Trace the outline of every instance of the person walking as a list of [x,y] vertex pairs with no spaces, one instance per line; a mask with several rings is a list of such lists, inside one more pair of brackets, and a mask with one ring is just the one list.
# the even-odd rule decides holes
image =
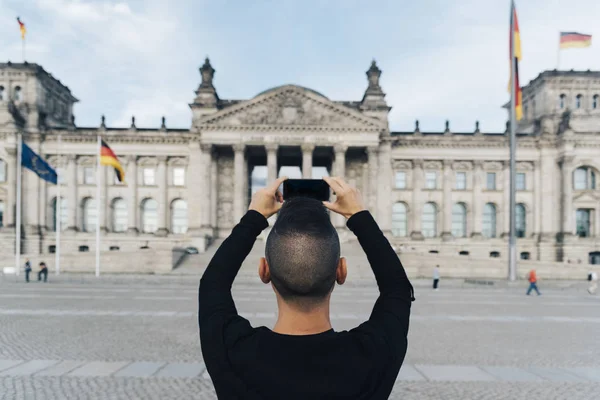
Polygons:
[[530,285],[528,289],[526,294],[530,296],[531,291],[534,290],[537,292],[538,296],[542,294],[538,291],[537,282],[537,276],[536,271],[537,270],[533,269],[528,273],[528,279],[530,283]]
[[42,262],[38,265],[40,266],[40,270],[38,273],[38,281],[41,281],[42,275],[44,276],[44,282],[47,282],[48,270],[46,264],[43,262]]
[[436,292],[438,289],[438,285],[440,278],[440,274],[439,265],[437,265],[434,267],[433,274],[433,288]]
[[597,272],[593,271],[589,273],[588,278],[589,283],[590,281],[590,285],[587,291],[591,294],[595,294],[597,290],[598,286],[598,277]]
[[29,277],[32,270],[30,260],[28,259],[26,259],[25,268],[24,267],[26,283],[27,282],[31,281]]

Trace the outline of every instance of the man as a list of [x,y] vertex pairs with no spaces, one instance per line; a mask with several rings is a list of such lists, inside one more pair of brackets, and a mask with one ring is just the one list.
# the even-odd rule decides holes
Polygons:
[[32,270],[30,260],[28,259],[26,259],[25,267],[24,272],[25,270],[25,277],[27,283],[28,281],[29,283],[30,279],[29,277]]
[[438,285],[440,277],[439,265],[437,265],[434,267],[433,274],[433,288],[436,292],[438,289]]
[[44,282],[47,282],[48,270],[46,264],[43,262],[42,262],[38,265],[40,266],[40,270],[38,273],[38,281],[41,281],[42,275],[44,276]]
[[592,271],[593,272],[590,272],[588,276],[588,280],[590,281],[590,285],[588,289],[589,294],[595,294],[597,290],[598,286],[598,276],[596,272]]
[[538,291],[537,282],[537,276],[536,271],[537,270],[533,269],[529,272],[528,277],[528,279],[530,283],[530,285],[528,289],[526,294],[530,296],[531,291],[534,290],[536,291],[538,296],[542,294]]
[[[329,399],[388,399],[406,353],[411,303],[414,299],[413,290],[398,257],[364,205],[359,192],[340,179],[326,177],[326,181],[337,196],[335,203],[303,198],[291,199],[282,204],[282,196],[277,189],[286,178],[281,178],[254,194],[248,211],[214,255],[200,282],[199,295],[199,321],[201,345],[205,363],[219,399]],[[340,257],[340,242],[326,208],[347,218],[347,226],[355,233],[372,267],[380,293],[368,321],[349,331],[336,332],[332,329],[329,312],[331,294],[335,283],[343,284],[347,275],[346,260]],[[256,238],[268,225],[267,219],[279,211],[278,217],[268,237],[265,252],[267,257],[260,260],[259,275],[264,284],[270,283],[276,296],[279,313],[273,330],[263,327],[253,328],[248,321],[238,315],[231,293],[231,286],[242,263],[252,248]]]

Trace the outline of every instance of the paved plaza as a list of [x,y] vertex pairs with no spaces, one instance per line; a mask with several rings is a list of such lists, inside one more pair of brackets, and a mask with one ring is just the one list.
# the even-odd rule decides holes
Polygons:
[[[0,399],[216,399],[211,382],[202,361],[196,320],[198,275],[100,277],[70,275],[50,276],[48,283],[25,283],[6,276],[0,283]],[[416,300],[414,304],[407,357],[391,397],[395,399],[598,399],[600,391],[600,296],[591,296],[585,292],[586,283],[540,283],[543,296],[524,296],[525,284],[510,286],[501,282],[491,286],[470,285],[456,281],[442,281],[440,292],[433,292],[426,281],[415,281]],[[336,288],[332,308],[332,322],[336,330],[351,329],[367,318],[377,294],[373,280],[350,280],[349,284]],[[239,311],[255,325],[273,326],[276,311],[273,292],[247,273],[234,286],[234,295]]]

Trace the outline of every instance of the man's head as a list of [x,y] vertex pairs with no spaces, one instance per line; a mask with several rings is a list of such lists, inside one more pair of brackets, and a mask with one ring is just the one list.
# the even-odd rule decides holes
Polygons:
[[340,244],[337,232],[331,223],[329,214],[321,202],[313,199],[300,197],[287,200],[277,215],[277,219],[267,239],[265,252],[267,260],[263,258],[259,267],[259,275],[264,283],[272,282],[276,291],[284,302],[301,309],[311,309],[320,304],[328,298],[336,281],[340,284],[344,283],[346,276],[346,267],[345,260],[340,258]]

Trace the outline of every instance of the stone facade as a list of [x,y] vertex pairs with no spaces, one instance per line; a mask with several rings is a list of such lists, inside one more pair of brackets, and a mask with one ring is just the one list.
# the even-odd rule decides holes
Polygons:
[[[401,251],[481,258],[506,256],[508,245],[509,142],[507,133],[484,133],[477,122],[473,132],[453,132],[448,121],[443,132],[420,132],[418,121],[413,132],[391,132],[388,123],[389,108],[380,84],[381,71],[374,61],[367,72],[368,85],[361,101],[333,101],[313,90],[289,84],[267,90],[248,100],[221,100],[214,85],[215,70],[207,59],[200,69],[201,81],[191,105],[192,121],[191,129],[169,129],[164,119],[159,129],[137,128],[134,117],[129,128],[112,128],[103,118],[99,127],[77,127],[73,115],[73,105],[77,100],[66,87],[36,64],[0,64],[0,199],[2,207],[1,252],[8,257],[14,250],[17,133],[22,131],[25,142],[61,171],[64,231],[61,241],[63,252],[94,251],[96,203],[100,205],[103,250],[171,249],[180,246],[196,246],[202,251],[212,239],[225,237],[247,209],[253,187],[252,172],[256,166],[265,168],[267,181],[274,180],[282,166],[297,166],[305,178],[313,177],[317,168],[345,178],[360,189],[385,234]],[[545,71],[523,89],[524,117],[519,126],[517,155],[518,251],[523,259],[577,263],[600,262],[600,160],[600,72]],[[55,243],[54,218],[57,187],[23,171],[23,253],[40,254],[51,252]],[[126,170],[126,184],[115,183],[111,169],[102,167],[98,177],[95,171],[98,134],[112,146]],[[340,217],[331,215],[344,240],[351,240]],[[100,201],[96,201],[96,178],[102,187]]]

